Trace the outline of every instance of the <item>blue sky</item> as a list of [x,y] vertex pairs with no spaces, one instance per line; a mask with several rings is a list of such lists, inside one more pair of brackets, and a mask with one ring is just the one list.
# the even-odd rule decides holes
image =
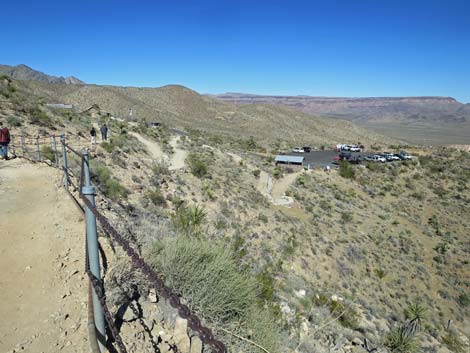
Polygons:
[[470,1],[414,1],[386,0],[302,1],[298,0],[244,1],[106,1],[18,1],[3,2],[0,14],[1,43],[0,63],[12,65],[22,63],[50,74],[67,76],[73,75],[89,83],[153,87],[168,84],[182,84],[203,93],[240,92],[266,94],[341,96],[390,96],[435,95],[452,96],[463,102],[470,102]]

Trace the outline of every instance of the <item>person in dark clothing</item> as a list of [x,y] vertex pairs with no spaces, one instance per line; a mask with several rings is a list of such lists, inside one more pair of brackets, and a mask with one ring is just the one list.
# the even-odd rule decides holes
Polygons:
[[100,129],[102,137],[102,141],[107,141],[107,138],[108,128],[106,124],[103,124]]
[[90,129],[91,141],[92,145],[95,145],[96,143],[96,136],[97,132],[95,128],[93,126],[91,130]]
[[9,130],[7,127],[3,127],[3,124],[0,120],[0,159],[3,159],[8,160],[8,146],[10,142],[10,135]]

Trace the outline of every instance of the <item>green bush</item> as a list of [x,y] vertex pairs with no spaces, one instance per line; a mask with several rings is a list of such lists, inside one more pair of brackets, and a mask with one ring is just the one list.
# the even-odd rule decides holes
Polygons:
[[273,172],[273,177],[276,179],[280,179],[283,175],[283,170],[281,168],[277,167],[276,167]]
[[[282,351],[279,330],[272,315],[271,311],[257,306],[259,290],[255,277],[241,270],[234,258],[231,249],[225,245],[194,238],[181,237],[177,238],[166,238],[156,242],[150,255],[152,264],[164,274],[166,283],[188,301],[188,305],[199,314],[214,324],[226,326],[231,331],[242,336],[247,337],[273,353]],[[229,336],[227,336],[229,351],[238,351],[258,353],[264,352],[253,345]]]
[[11,116],[7,118],[7,124],[12,127],[18,127],[22,126],[22,124],[21,120],[16,117],[12,116]]
[[470,305],[470,294],[466,293],[463,293],[459,295],[458,299],[458,303],[463,307],[469,307]]
[[258,178],[259,178],[261,171],[258,169],[254,170],[252,171],[254,172],[252,172],[255,177]]
[[192,174],[198,178],[202,178],[206,176],[208,172],[208,168],[206,163],[201,157],[194,153],[190,153],[186,160],[190,168]]
[[104,165],[95,161],[92,161],[90,169],[91,176],[92,180],[96,183],[101,192],[106,196],[114,200],[118,200],[120,198],[127,198],[129,191],[116,180],[112,178],[111,171]]
[[256,301],[258,292],[255,279],[247,274],[240,271],[229,248],[222,244],[215,244],[211,242],[194,238],[184,237],[177,238],[166,238],[156,243],[152,255],[152,261],[161,272],[165,274],[165,278],[169,286],[178,292],[189,301],[191,307],[204,314],[204,316],[214,322],[222,323],[232,320],[237,320],[246,316],[250,308]]
[[166,204],[166,200],[163,194],[162,193],[159,189],[155,189],[146,193],[145,197],[153,203],[154,205],[159,206],[163,206]]
[[355,171],[351,164],[350,163],[345,161],[341,161],[340,164],[339,170],[339,174],[344,178],[350,179],[354,179],[355,177]]
[[49,160],[54,163],[55,161],[55,154],[53,149],[49,146],[46,145],[41,148],[41,155],[43,160]]
[[27,112],[30,116],[30,120],[31,124],[52,128],[53,126],[53,121],[51,117],[45,112],[41,110],[38,106],[34,106],[29,108]]
[[198,205],[187,207],[180,207],[175,213],[172,218],[173,225],[177,231],[184,235],[188,236],[192,236],[199,237],[202,231],[202,227],[206,221],[207,214],[206,210]]

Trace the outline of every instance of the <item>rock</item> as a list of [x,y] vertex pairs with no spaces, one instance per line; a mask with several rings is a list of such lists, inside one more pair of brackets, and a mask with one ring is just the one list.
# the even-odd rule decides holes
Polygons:
[[356,337],[354,338],[353,338],[351,342],[353,345],[358,346],[362,345],[363,341],[360,338]]
[[174,340],[179,352],[182,353],[190,353],[190,339],[187,333],[187,320],[178,317],[176,320],[175,324],[174,335]]
[[156,290],[152,288],[153,289],[150,289],[148,296],[150,302],[152,303],[156,303],[158,302],[157,293],[156,295]]
[[202,342],[198,336],[194,336],[191,338],[191,342],[190,353],[202,353],[203,345],[202,347]]
[[297,291],[294,291],[294,294],[299,298],[304,298],[306,294],[306,290],[302,289],[301,289]]

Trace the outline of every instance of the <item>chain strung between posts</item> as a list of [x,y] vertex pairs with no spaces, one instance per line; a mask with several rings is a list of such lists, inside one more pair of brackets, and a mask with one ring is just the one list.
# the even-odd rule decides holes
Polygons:
[[[177,309],[179,316],[188,321],[188,326],[197,333],[203,344],[213,347],[216,353],[228,353],[225,344],[215,338],[211,330],[203,325],[200,320],[189,308],[186,304],[182,303],[178,295],[171,290],[158,275],[136,252],[130,245],[117,231],[108,221],[106,217],[99,212],[83,194],[82,191],[84,180],[84,163],[86,163],[82,154],[81,161],[82,165],[80,179],[80,191],[79,195],[83,202],[93,213],[100,223],[104,232],[119,244],[130,258],[133,264],[142,271],[153,284],[160,293],[170,304],[173,308]],[[93,277],[92,282],[97,279]],[[104,303],[104,296],[99,299],[103,299]]]

